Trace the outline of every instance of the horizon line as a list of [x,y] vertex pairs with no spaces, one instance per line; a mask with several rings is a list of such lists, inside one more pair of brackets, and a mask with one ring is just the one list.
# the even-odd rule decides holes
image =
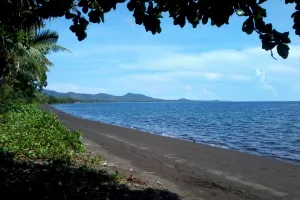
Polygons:
[[[176,99],[167,99],[155,97],[148,96],[144,94],[128,92],[123,95],[114,95],[107,93],[101,92],[93,94],[89,93],[73,92],[74,91],[63,92],[59,92],[55,90],[49,89],[45,89],[43,90],[53,91],[59,93],[65,94],[70,93],[83,94],[88,95],[107,94],[113,96],[124,96],[127,94],[143,95],[152,98],[167,101],[177,101],[182,99],[190,101],[199,102],[208,101],[227,102],[300,102],[300,100],[229,100],[211,99],[212,100],[204,99],[190,99],[183,97]],[[122,102],[120,101],[107,101],[110,102]],[[150,102],[160,102],[158,101],[147,101]],[[140,101],[131,101],[134,102],[142,102]],[[78,100],[80,100],[79,98]],[[145,100],[144,102],[146,102]]]

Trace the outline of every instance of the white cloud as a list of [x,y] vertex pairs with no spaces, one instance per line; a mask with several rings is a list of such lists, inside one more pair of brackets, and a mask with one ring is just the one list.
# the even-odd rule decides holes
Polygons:
[[[126,90],[125,92],[137,91],[148,92],[149,95],[168,96],[178,96],[184,94],[181,87],[187,83],[193,88],[189,95],[213,99],[214,93],[205,88],[199,93],[199,83],[208,88],[213,84],[214,89],[218,92],[220,99],[222,88],[228,84],[237,84],[242,83],[240,87],[250,88],[254,89],[252,83],[259,77],[260,87],[270,91],[274,94],[278,93],[282,94],[281,89],[284,85],[292,89],[294,83],[296,83],[300,75],[300,46],[291,46],[290,55],[288,59],[281,59],[274,50],[275,57],[279,60],[274,60],[269,53],[259,47],[254,47],[236,50],[230,49],[212,50],[206,51],[200,50],[195,46],[160,45],[152,44],[104,44],[98,45],[86,42],[81,44],[80,48],[74,48],[72,55],[63,54],[57,57],[58,59],[74,61],[74,63],[63,66],[67,70],[85,73],[89,70],[91,75],[100,76],[103,70],[107,70],[103,79],[103,83],[112,83],[104,85],[110,92],[112,87],[115,91]],[[106,89],[103,88],[90,88],[89,90],[98,92]],[[122,87],[113,86],[115,84],[121,85]],[[234,90],[227,95],[233,95]],[[77,87],[76,90],[84,90]],[[255,69],[255,76],[252,74]]]
[[[172,81],[172,76],[171,76],[167,73],[155,73],[151,74],[145,73],[137,73],[139,74],[135,74],[126,76],[127,81],[128,80],[141,81],[163,82],[168,82]],[[120,78],[115,78],[118,80],[120,80]]]
[[198,98],[197,96],[193,94],[193,90],[194,90],[192,86],[188,85],[184,85],[185,94],[183,96],[184,98],[192,100],[199,100],[199,96]]
[[[96,45],[92,43],[88,43],[83,47],[74,49],[72,55],[62,54],[61,59],[67,58],[71,60],[70,56],[74,56],[90,66],[109,66],[124,70],[155,71],[163,74],[165,71],[180,72],[185,75],[189,76],[189,72],[208,79],[213,80],[229,77],[227,78],[237,81],[243,81],[250,80],[254,69],[258,66],[263,70],[269,73],[277,72],[288,73],[300,72],[300,68],[298,64],[300,60],[300,46],[291,46],[290,54],[289,58],[285,60],[277,56],[279,60],[275,60],[270,56],[270,52],[267,52],[259,47],[253,47],[240,50],[226,49],[216,50],[212,50],[205,52],[197,52],[197,48],[190,46],[161,45],[149,44],[106,44]],[[82,70],[86,70],[86,66],[82,66]]]
[[[149,48],[143,47],[138,51],[132,51],[132,53],[135,57],[134,61],[125,62],[119,65],[118,67],[126,69],[163,70],[176,70],[201,71],[205,68],[207,72],[209,68],[232,67],[239,65],[242,62],[246,62],[248,58],[243,52],[232,50],[222,50],[212,51],[201,53],[185,53],[189,49],[184,48],[174,47],[167,48],[166,46],[152,46]],[[131,49],[127,49],[129,50],[123,53],[129,53]],[[146,53],[144,49],[147,49]],[[152,51],[149,49],[153,48]]]
[[211,72],[203,72],[183,71],[173,71],[169,70],[171,71],[152,73],[139,73],[127,76],[128,79],[139,81],[148,81],[163,82],[167,82],[174,81],[178,80],[182,78],[190,78],[211,80],[212,81],[217,80],[223,76],[223,74]]
[[263,60],[271,60],[278,63],[278,61],[281,62],[279,61],[289,62],[289,60],[299,59],[300,57],[300,46],[294,46],[290,45],[289,47],[290,47],[289,55],[288,59],[284,60],[278,55],[276,49],[273,52],[276,59],[277,57],[277,60],[271,57],[271,55],[270,51],[266,51],[264,50],[260,47],[253,47],[245,49],[242,51],[249,55],[258,57],[263,58],[265,59]]
[[73,84],[49,84],[46,89],[53,90],[60,92],[69,92],[84,93],[91,94],[104,93],[108,91],[104,88],[92,87],[86,87]]
[[269,71],[271,71],[283,73],[299,73],[300,71],[300,69],[298,69],[294,67],[283,65],[270,65],[269,67],[268,65],[266,69]]
[[215,100],[216,98],[216,97],[215,93],[214,93],[210,91],[206,88],[203,88],[201,92],[201,99],[204,100]]
[[252,78],[253,77],[237,74],[231,74],[233,75],[228,75],[229,79],[231,79],[237,81],[245,82],[251,80]]
[[290,46],[289,56],[288,59],[299,59],[300,57],[300,46]]
[[276,96],[277,93],[275,88],[267,82],[266,78],[266,74],[265,71],[262,71],[258,69],[255,70],[255,75],[260,78],[260,83],[262,87],[273,92],[273,94],[275,94]]
[[184,85],[184,87],[186,94],[190,94],[193,89],[190,85]]
[[207,73],[200,73],[199,75],[207,79],[211,80],[215,80],[221,77],[223,74],[218,73],[214,73],[211,72]]

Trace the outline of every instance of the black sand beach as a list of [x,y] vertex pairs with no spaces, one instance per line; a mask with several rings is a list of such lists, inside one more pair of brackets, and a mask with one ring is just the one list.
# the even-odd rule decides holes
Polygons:
[[59,118],[68,128],[82,131],[85,139],[97,145],[108,153],[106,154],[112,158],[120,158],[136,168],[143,172],[149,172],[165,181],[167,189],[174,192],[179,191],[182,199],[204,199],[208,200],[213,199],[217,200],[254,199],[264,199],[269,200],[273,199],[300,200],[300,165],[293,164],[263,157],[251,155],[234,151],[212,147],[176,139],[159,136],[139,131],[106,124],[78,118],[57,110],[50,106],[43,106],[43,108],[55,112]]

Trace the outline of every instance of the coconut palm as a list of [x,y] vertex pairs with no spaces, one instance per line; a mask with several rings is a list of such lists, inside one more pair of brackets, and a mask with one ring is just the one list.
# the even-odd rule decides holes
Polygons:
[[33,28],[27,31],[20,30],[19,32],[15,33],[8,34],[0,30],[0,44],[1,48],[0,69],[0,80],[3,84],[5,80],[11,78],[17,74],[23,74],[27,76],[31,76],[35,80],[39,82],[48,70],[48,67],[54,65],[47,59],[46,55],[53,52],[65,51],[69,51],[69,50],[57,44],[58,37],[59,37],[57,32],[48,30],[36,30]]
[[57,45],[57,41],[59,36],[57,32],[48,30],[43,30],[41,31],[37,31],[39,32],[34,31],[28,35],[29,40],[28,41],[27,45],[29,46],[24,53],[20,59],[20,70],[22,70],[26,73],[30,73],[34,76],[39,80],[48,69],[51,65],[52,67],[53,63],[47,59],[46,55],[62,51],[65,52],[70,52],[69,50],[59,45]]

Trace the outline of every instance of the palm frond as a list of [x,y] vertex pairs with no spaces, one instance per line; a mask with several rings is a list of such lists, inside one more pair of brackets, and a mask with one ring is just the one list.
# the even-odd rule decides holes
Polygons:
[[32,47],[36,49],[37,49],[43,53],[44,55],[49,54],[53,52],[55,53],[56,52],[67,52],[71,53],[71,51],[66,48],[63,47],[59,45],[51,43],[45,43],[41,44],[37,44]]
[[33,35],[32,42],[34,44],[52,43],[56,43],[59,37],[58,33],[56,31],[52,31],[47,29],[46,30],[42,30],[38,32],[39,33]]
[[48,54],[62,51],[63,52],[69,52],[71,51],[57,44],[59,34],[57,32],[49,30],[44,30],[33,28],[24,30],[20,30],[16,32],[6,31],[0,27],[0,55],[6,59],[5,74],[0,74],[2,76],[6,74],[9,76],[17,74],[22,73],[28,77],[32,77],[36,80],[43,80],[46,73],[53,64],[46,56]]
[[[53,66],[54,65],[50,60],[45,57],[45,65],[48,66]],[[47,71],[49,71],[48,69]]]
[[41,31],[37,34],[33,36],[32,43],[32,47],[37,49],[41,51],[44,54],[48,54],[53,52],[57,52],[61,51],[66,52],[70,52],[70,50],[56,44],[59,36],[57,32],[49,30],[45,30]]
[[23,59],[21,59],[20,68],[20,73],[26,74],[27,76],[30,75],[33,77],[34,77],[39,80],[47,71],[49,71],[47,66],[45,64],[45,60],[41,61],[36,60],[28,58],[29,57],[23,57]]

